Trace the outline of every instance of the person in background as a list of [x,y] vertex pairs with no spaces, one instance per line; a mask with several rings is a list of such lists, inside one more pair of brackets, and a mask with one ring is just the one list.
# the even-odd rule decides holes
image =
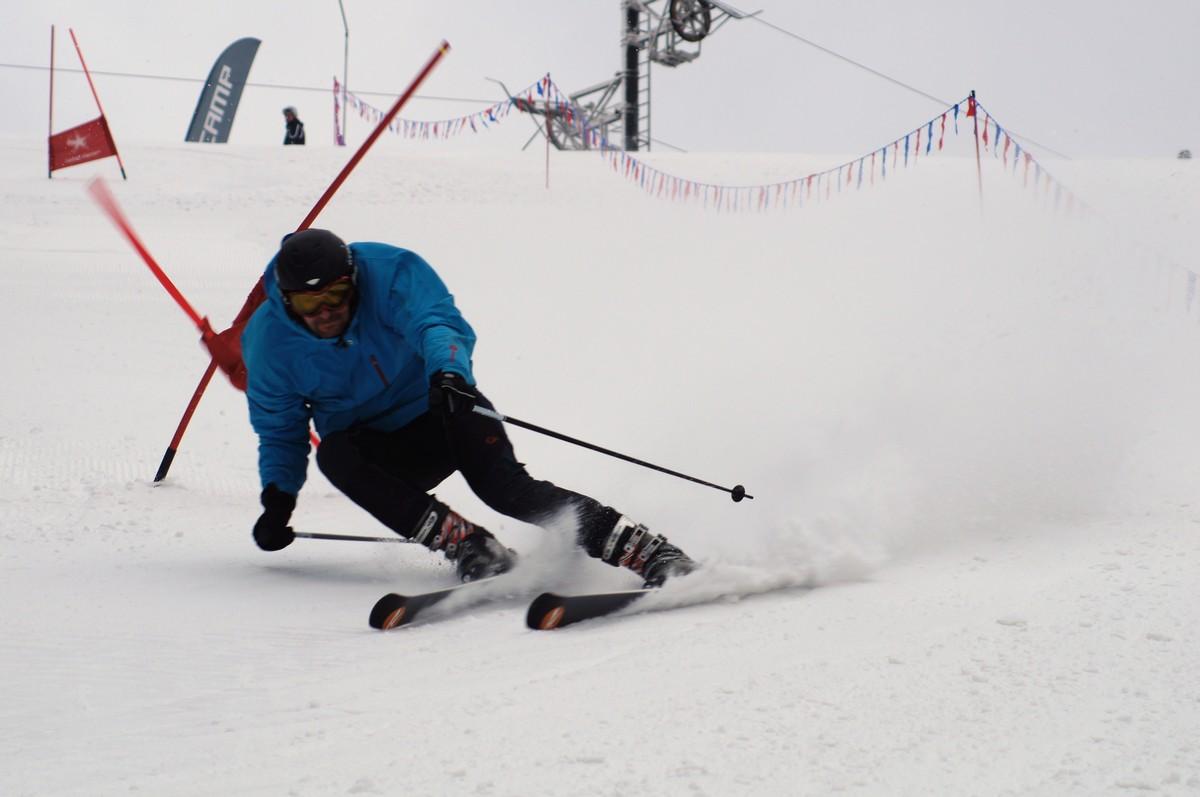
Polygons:
[[304,125],[297,115],[296,108],[289,106],[283,109],[283,113],[286,121],[286,129],[284,143],[286,145],[305,145],[305,138]]
[[476,336],[436,271],[416,253],[383,243],[349,243],[327,230],[309,229],[287,236],[262,277],[267,298],[249,320],[241,338],[250,421],[257,435],[263,513],[253,527],[253,537],[262,550],[277,551],[296,538],[289,522],[306,477],[310,419],[321,438],[315,457],[319,468],[336,488],[394,532],[445,555],[465,582],[508,571],[516,556],[483,527],[467,520],[429,492],[452,474],[459,471],[475,494],[497,512],[532,524],[546,523],[570,511],[577,521],[576,541],[591,557],[632,570],[650,587],[692,571],[696,564],[675,545],[594,499],[533,478],[517,459],[501,422],[472,411],[472,407],[494,408],[474,383],[472,356]]

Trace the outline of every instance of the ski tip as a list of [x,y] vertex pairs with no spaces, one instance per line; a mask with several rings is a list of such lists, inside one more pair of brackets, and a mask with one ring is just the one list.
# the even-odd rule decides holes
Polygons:
[[562,598],[554,593],[543,593],[532,601],[527,614],[526,623],[529,628],[535,630],[553,630],[561,624],[565,613]]
[[369,625],[373,628],[384,631],[397,627],[405,623],[407,611],[406,599],[402,596],[393,593],[383,596],[372,609],[369,618]]

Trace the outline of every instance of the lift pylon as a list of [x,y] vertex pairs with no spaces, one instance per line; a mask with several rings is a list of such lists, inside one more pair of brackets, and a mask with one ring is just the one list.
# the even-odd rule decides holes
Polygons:
[[694,60],[700,55],[702,41],[732,19],[745,19],[759,14],[740,11],[722,0],[621,0],[623,68],[610,79],[569,94],[572,111],[514,97],[505,89],[510,99],[518,109],[531,115],[538,129],[526,146],[539,135],[548,137],[552,145],[561,150],[586,150],[594,147],[590,135],[585,135],[578,115],[582,114],[590,131],[598,131],[606,147],[622,146],[631,151],[651,149],[651,63],[672,68]]

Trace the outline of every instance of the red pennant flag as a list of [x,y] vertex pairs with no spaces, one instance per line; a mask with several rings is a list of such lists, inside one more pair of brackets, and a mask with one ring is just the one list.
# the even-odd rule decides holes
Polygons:
[[51,171],[61,169],[117,154],[105,117],[101,116],[93,120],[49,137]]
[[971,117],[976,116],[976,103],[973,96],[968,98],[968,108],[966,114],[967,117]]

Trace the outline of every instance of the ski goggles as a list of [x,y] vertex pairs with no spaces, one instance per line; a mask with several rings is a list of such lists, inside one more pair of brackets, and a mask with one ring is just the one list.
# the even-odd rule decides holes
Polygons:
[[345,303],[353,293],[354,287],[350,277],[342,277],[324,288],[316,291],[292,292],[285,294],[289,307],[297,314],[303,316],[313,316],[320,312],[323,306],[335,308]]

